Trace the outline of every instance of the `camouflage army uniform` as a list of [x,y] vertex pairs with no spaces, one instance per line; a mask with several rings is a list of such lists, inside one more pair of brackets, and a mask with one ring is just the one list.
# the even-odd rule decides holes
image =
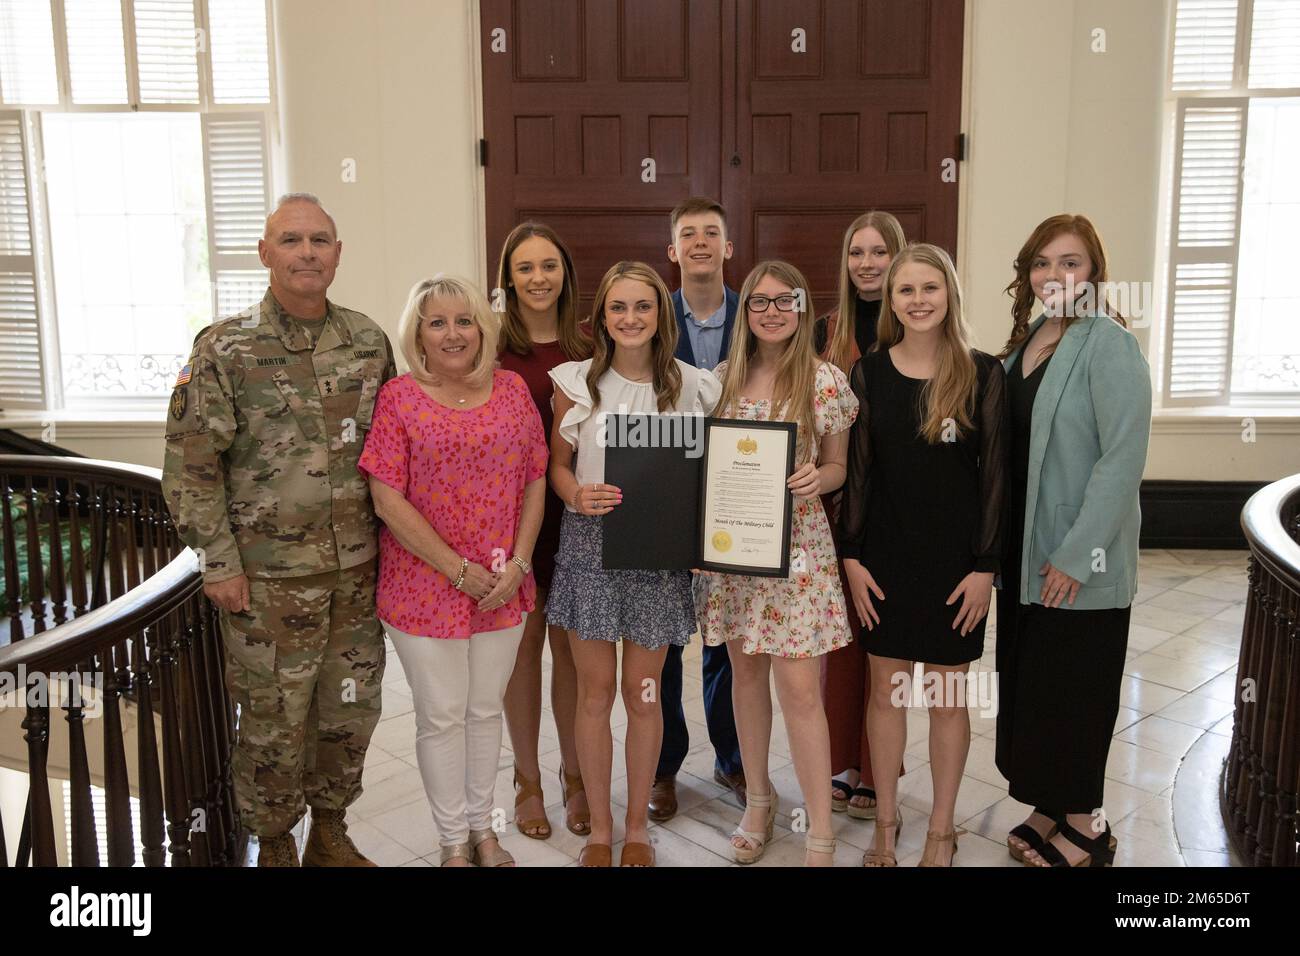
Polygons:
[[242,823],[260,837],[275,836],[292,828],[310,806],[342,810],[359,795],[365,753],[380,713],[385,644],[375,610],[377,551],[375,519],[367,484],[357,468],[378,390],[395,372],[391,347],[383,331],[364,315],[330,304],[323,323],[301,323],[287,315],[269,290],[260,304],[200,332],[172,395],[168,415],[163,490],[181,539],[199,552],[206,584],[248,575],[251,611],[221,614],[227,683],[241,711],[232,767]]

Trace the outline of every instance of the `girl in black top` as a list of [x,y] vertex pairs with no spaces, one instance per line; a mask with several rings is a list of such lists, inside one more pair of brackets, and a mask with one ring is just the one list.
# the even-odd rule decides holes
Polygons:
[[984,624],[999,563],[1005,469],[1005,384],[1002,366],[995,358],[970,348],[962,311],[961,294],[950,258],[938,247],[918,243],[901,251],[888,271],[877,346],[854,367],[851,384],[862,408],[852,431],[841,518],[841,549],[854,603],[866,629],[862,639],[870,656],[871,682],[867,726],[878,807],[874,847],[864,856],[864,865],[895,866],[894,843],[898,828],[897,779],[906,740],[906,713],[915,661],[925,663],[924,705],[929,708],[934,802],[922,865],[950,865],[956,839],[953,815],[970,739],[966,680],[969,663],[983,654]]

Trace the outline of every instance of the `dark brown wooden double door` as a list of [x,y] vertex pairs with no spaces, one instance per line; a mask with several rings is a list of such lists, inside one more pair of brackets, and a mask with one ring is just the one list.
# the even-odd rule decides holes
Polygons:
[[486,158],[488,275],[494,276],[502,240],[515,223],[533,217],[558,230],[574,254],[584,311],[601,275],[617,259],[642,259],[659,269],[672,288],[678,281],[667,256],[669,211],[687,195],[715,196],[725,205],[735,254],[727,268],[727,282],[735,289],[756,260],[786,258],[807,274],[820,312],[832,306],[843,229],[869,207],[896,213],[910,239],[928,240],[955,252],[958,188],[954,171],[959,139],[963,0],[481,0],[481,22]]

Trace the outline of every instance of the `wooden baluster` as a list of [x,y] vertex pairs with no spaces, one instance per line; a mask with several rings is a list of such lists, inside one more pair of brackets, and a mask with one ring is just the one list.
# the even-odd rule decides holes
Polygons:
[[1283,710],[1285,702],[1285,662],[1287,638],[1291,626],[1287,616],[1286,589],[1279,583],[1279,599],[1274,610],[1274,625],[1269,656],[1265,663],[1268,675],[1267,688],[1261,697],[1263,716],[1263,733],[1260,750],[1259,801],[1256,819],[1256,837],[1254,866],[1269,866],[1276,827],[1276,814],[1278,791],[1277,767],[1280,761]]
[[[57,858],[47,772],[49,716],[49,706],[34,706],[29,699],[26,718],[21,723],[28,746],[30,837],[34,865],[40,867],[57,867]],[[30,687],[40,678],[29,678]]]
[[53,622],[57,626],[67,621],[67,585],[64,572],[62,525],[63,498],[56,479],[50,478],[48,484],[49,506],[49,532],[50,566],[49,584]]
[[1292,591],[1288,596],[1287,622],[1288,632],[1284,641],[1286,656],[1284,677],[1285,699],[1281,724],[1282,734],[1277,772],[1276,825],[1273,842],[1269,855],[1269,866],[1296,866],[1296,827],[1298,803],[1297,783],[1300,778],[1300,595]]
[[201,594],[196,602],[189,603],[185,611],[191,651],[192,682],[199,707],[205,791],[204,797],[209,823],[206,842],[213,866],[226,857],[226,843],[229,832],[224,816],[221,794],[221,758],[224,736],[224,686],[219,677],[214,681],[212,673],[212,655],[206,630],[202,625],[204,609]]
[[122,517],[124,544],[125,586],[128,591],[138,587],[141,582],[141,563],[139,549],[139,538],[141,531],[140,509],[138,504],[136,492],[129,488],[123,488]]
[[[1223,774],[1223,792],[1222,799],[1226,826],[1235,832],[1233,820],[1237,811],[1239,798],[1239,783],[1244,749],[1243,734],[1245,701],[1241,695],[1237,695],[1234,704],[1234,717],[1228,756]],[[1237,665],[1238,676],[1246,673],[1253,622],[1257,606],[1258,575],[1262,572],[1252,553],[1248,558],[1247,573],[1247,599]]]
[[177,675],[181,693],[179,701],[191,821],[197,816],[202,819],[202,830],[198,837],[191,835],[191,852],[194,865],[211,866],[207,836],[210,826],[210,809],[207,805],[207,763],[205,753],[206,745],[200,702],[202,685],[195,680],[196,653],[201,653],[201,648],[196,648],[192,640],[192,632],[183,626],[183,618],[179,614],[175,618],[177,628],[172,633],[177,651]]
[[23,821],[20,830],[16,859],[16,866],[20,868],[27,868],[31,865],[30,861],[31,851],[31,794],[29,786],[28,799],[25,805]]
[[90,485],[91,542],[92,550],[91,560],[92,592],[90,609],[95,609],[108,602],[106,564],[108,557],[108,511],[105,499],[108,490],[102,484],[92,481]]
[[33,624],[33,633],[42,633],[46,628],[45,583],[39,522],[41,505],[32,478],[28,477],[25,482],[26,516],[25,522],[26,530],[29,598]]
[[220,638],[219,621],[215,607],[200,593],[194,597],[192,609],[198,623],[198,639],[204,650],[207,677],[205,696],[212,702],[215,743],[212,755],[214,761],[212,785],[223,838],[220,865],[235,862],[241,840],[239,817],[234,795],[231,763],[234,735],[234,721],[233,704],[224,680],[224,656]]
[[70,807],[65,809],[71,816],[71,865],[79,867],[100,867],[100,860],[87,751],[84,733],[84,714],[82,704],[82,678],[81,667],[71,671],[76,684],[68,688],[68,694],[64,707],[69,736],[70,774]]
[[[1230,825],[1232,830],[1244,838],[1246,813],[1251,787],[1251,766],[1253,717],[1257,700],[1255,694],[1248,695],[1237,693],[1234,707],[1235,711],[1228,788],[1231,797],[1230,808]],[[1262,635],[1267,617],[1266,604],[1269,599],[1271,576],[1265,568],[1252,557],[1249,574],[1250,583],[1237,674],[1238,687],[1242,681],[1257,674]]]
[[145,491],[142,496],[140,536],[142,541],[143,576],[146,581],[155,574],[162,563],[158,560],[159,556],[156,550],[156,516],[154,512],[154,504],[155,496]]
[[69,511],[70,561],[71,589],[74,619],[87,611],[87,582],[88,570],[82,542],[82,530],[84,523],[80,512],[88,500],[81,494],[78,481],[74,478],[69,480],[69,494],[68,499]]
[[158,666],[161,696],[163,740],[165,799],[172,866],[190,866],[190,832],[189,801],[187,795],[187,778],[178,709],[178,701],[181,690],[178,679],[174,644],[169,628],[164,626],[158,630]]
[[[1252,707],[1249,738],[1248,767],[1250,786],[1245,807],[1243,849],[1248,859],[1253,859],[1257,846],[1261,804],[1266,794],[1271,799],[1272,789],[1267,780],[1263,754],[1270,689],[1271,665],[1277,625],[1278,599],[1282,589],[1282,584],[1269,574],[1267,585],[1267,594],[1263,607],[1265,613],[1257,650],[1257,665],[1253,672],[1255,701]],[[1238,674],[1238,688],[1242,678]]]
[[164,815],[161,777],[151,688],[153,683],[148,652],[151,644],[156,642],[156,628],[147,628],[132,640],[134,683],[136,689],[138,762],[139,774],[138,787],[140,806],[140,822],[143,863],[148,867],[160,867],[165,865],[164,835]]
[[109,488],[109,495],[106,504],[106,517],[108,524],[108,551],[105,557],[107,561],[111,599],[121,596],[127,590],[124,571],[124,555],[122,535],[122,523],[123,509],[119,491],[115,486]]
[[104,675],[104,761],[106,826],[108,838],[108,866],[113,867],[131,867],[135,861],[135,847],[129,800],[130,796],[121,713],[119,707],[122,691],[111,648],[106,648],[98,662]]
[[13,518],[13,489],[10,482],[10,474],[0,474],[0,505],[3,509],[2,524],[3,529],[2,540],[5,571],[5,590],[9,619],[9,642],[14,643],[24,638],[24,629],[22,620],[21,585],[16,543],[16,530]]

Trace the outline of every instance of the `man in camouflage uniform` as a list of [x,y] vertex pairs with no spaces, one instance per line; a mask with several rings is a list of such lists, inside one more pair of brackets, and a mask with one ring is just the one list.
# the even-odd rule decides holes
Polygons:
[[258,253],[270,272],[270,288],[260,304],[202,330],[176,384],[169,407],[163,489],[179,535],[199,552],[207,595],[220,609],[227,683],[241,713],[232,764],[241,822],[260,838],[259,865],[299,865],[292,829],[311,805],[312,825],[302,865],[373,866],[347,838],[343,811],[359,796],[365,754],[380,713],[385,652],[375,608],[377,553],[375,518],[366,482],[357,469],[378,389],[395,374],[392,349],[383,331],[365,315],[337,306],[326,298],[341,252],[333,221],[312,195],[285,196],[268,219]]

